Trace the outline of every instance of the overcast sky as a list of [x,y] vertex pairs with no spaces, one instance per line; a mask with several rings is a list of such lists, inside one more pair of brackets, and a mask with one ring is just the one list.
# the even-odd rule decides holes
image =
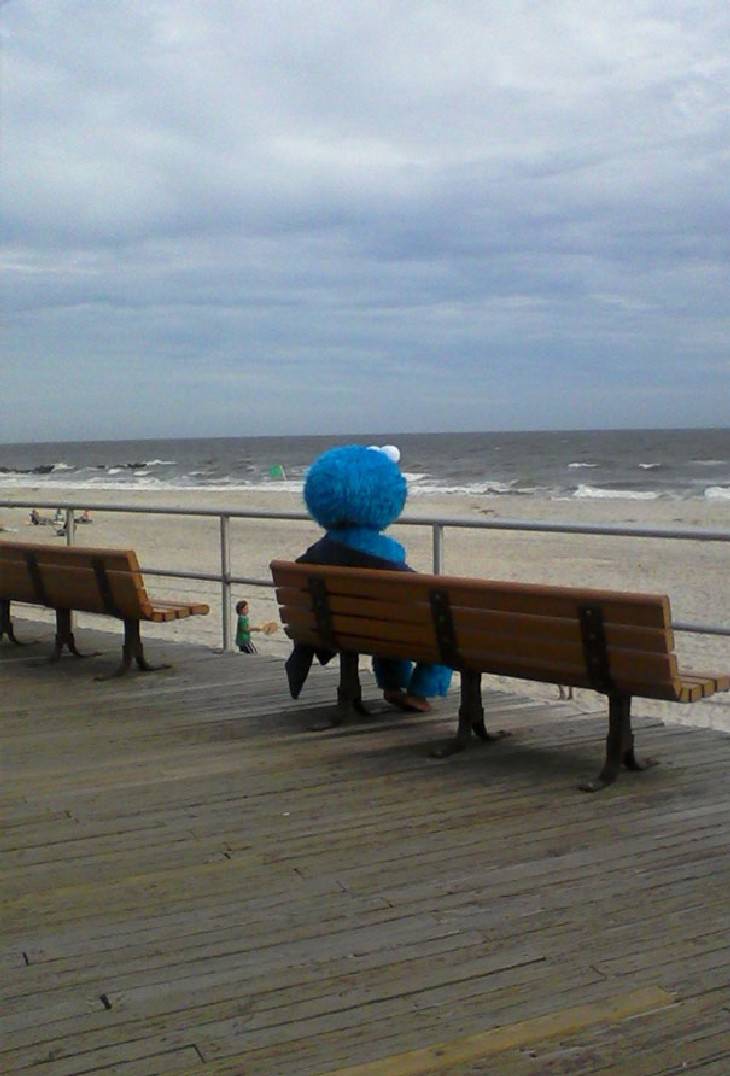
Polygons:
[[5,0],[2,6],[3,353],[0,380],[0,441],[429,430],[728,425],[730,386],[730,4],[723,0],[316,0]]

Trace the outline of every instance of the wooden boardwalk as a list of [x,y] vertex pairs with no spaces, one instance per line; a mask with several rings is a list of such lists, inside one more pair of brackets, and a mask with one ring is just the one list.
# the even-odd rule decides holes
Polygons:
[[2,752],[2,900],[0,1070],[59,1076],[81,1073],[305,1074],[507,1073],[516,1076],[572,1073],[728,1075],[730,1064],[730,736],[638,718],[638,747],[662,763],[593,797],[579,793],[576,784],[599,767],[607,724],[602,714],[580,715],[572,703],[540,704],[512,695],[485,692],[487,724],[513,730],[509,739],[442,762],[428,758],[428,747],[453,730],[457,693],[432,718],[377,713],[361,725],[314,735],[305,728],[334,697],[334,670],[316,670],[298,704],[288,699],[281,661],[152,642],[149,656],[172,655],[175,670],[102,684],[91,678],[117,660],[119,637],[79,632],[81,645],[101,645],[104,657],[50,666],[42,659],[50,629],[20,624],[18,634],[47,640],[22,650],[0,643],[0,748]]

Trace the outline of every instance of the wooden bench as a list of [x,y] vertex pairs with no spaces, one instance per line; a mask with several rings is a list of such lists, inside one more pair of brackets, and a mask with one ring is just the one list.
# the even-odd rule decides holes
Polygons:
[[286,633],[295,641],[341,654],[341,680],[338,696],[338,721],[362,707],[358,670],[358,653],[447,664],[461,673],[461,695],[457,737],[437,754],[445,755],[465,749],[473,733],[482,740],[490,739],[485,728],[481,695],[481,675],[485,673],[591,689],[609,697],[609,726],[605,762],[597,779],[581,787],[590,792],[615,782],[622,764],[632,770],[646,767],[635,757],[630,712],[632,696],[683,703],[694,702],[730,688],[730,677],[678,672],[667,596],[489,581],[421,574],[323,566],[276,561],[270,565]]
[[73,547],[1,541],[0,546],[0,641],[5,634],[19,646],[11,618],[11,602],[16,601],[55,609],[56,616],[56,635],[52,660],[60,660],[64,645],[75,657],[82,657],[76,646],[72,629],[71,612],[78,611],[111,616],[124,621],[124,640],[121,663],[114,676],[128,672],[134,659],[141,670],[149,671],[170,666],[153,666],[146,662],[140,632],[140,621],[160,623],[208,613],[209,607],[204,604],[151,599],[146,592],[136,554],[130,550]]

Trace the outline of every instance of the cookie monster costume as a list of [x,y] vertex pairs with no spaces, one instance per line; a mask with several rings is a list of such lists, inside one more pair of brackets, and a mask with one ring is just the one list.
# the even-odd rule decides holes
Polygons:
[[[407,497],[406,481],[397,464],[401,454],[392,445],[382,448],[352,444],[328,450],[313,463],[306,477],[303,497],[310,514],[327,532],[297,560],[301,563],[400,571],[413,571],[406,563],[405,550],[396,540],[382,533],[401,513]],[[439,665],[428,665],[375,657],[373,666],[378,684],[390,703],[399,698],[423,699],[447,693],[452,675],[452,669]],[[335,655],[297,642],[286,665],[291,695],[297,699],[316,655],[322,665]],[[414,708],[404,702],[401,708]]]

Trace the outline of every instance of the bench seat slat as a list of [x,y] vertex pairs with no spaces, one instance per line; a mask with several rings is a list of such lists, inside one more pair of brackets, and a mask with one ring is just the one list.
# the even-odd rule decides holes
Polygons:
[[680,691],[678,701],[682,703],[692,703],[706,698],[712,692],[706,692],[705,688],[702,682],[696,681],[688,681],[684,676],[680,682]]
[[209,611],[209,607],[206,603],[196,602],[183,603],[154,597],[150,597],[151,604],[154,611],[158,610],[174,613],[176,618],[185,618],[194,615],[206,615]]
[[156,609],[153,608],[150,612],[148,619],[150,622],[161,623],[171,622],[178,619],[181,619],[174,610]]
[[710,682],[713,686],[714,693],[730,691],[730,675],[722,675],[702,673],[688,673],[684,672],[681,674],[683,679],[688,678],[698,677],[705,682]]
[[680,702],[693,702],[703,698],[707,698],[716,693],[723,692],[730,690],[730,677],[685,672],[680,673],[681,689]]
[[184,603],[162,602],[156,599],[151,599],[152,604],[150,610],[149,620],[155,622],[169,622],[175,620],[188,618],[195,615],[203,615],[209,612],[209,607],[203,603],[194,603],[188,604]]

